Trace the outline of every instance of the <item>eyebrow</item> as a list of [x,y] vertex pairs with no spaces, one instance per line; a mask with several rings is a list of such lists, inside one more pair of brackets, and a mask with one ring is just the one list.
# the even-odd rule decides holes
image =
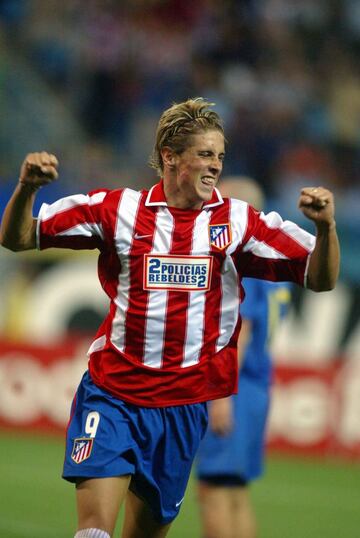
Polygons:
[[[217,153],[212,149],[205,148],[201,149],[201,148],[197,150],[198,152],[215,153]],[[223,155],[225,154],[225,150],[221,152],[220,151],[219,155]]]

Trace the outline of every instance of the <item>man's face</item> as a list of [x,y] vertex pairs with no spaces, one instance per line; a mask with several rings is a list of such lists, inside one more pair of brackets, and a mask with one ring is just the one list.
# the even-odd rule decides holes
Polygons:
[[[172,188],[172,193],[175,195],[177,207],[197,209],[201,208],[203,202],[210,200],[221,173],[225,154],[223,134],[217,130],[210,130],[191,136],[191,145],[182,153],[174,157],[176,188]],[[169,205],[174,205],[170,198]]]

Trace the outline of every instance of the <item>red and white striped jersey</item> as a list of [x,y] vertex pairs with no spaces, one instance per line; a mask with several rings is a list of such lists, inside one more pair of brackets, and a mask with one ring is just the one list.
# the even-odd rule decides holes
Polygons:
[[101,284],[110,299],[109,312],[89,349],[89,371],[94,382],[117,397],[133,404],[150,407],[186,404],[224,397],[236,391],[238,370],[236,344],[240,327],[239,308],[242,297],[241,279],[245,276],[277,281],[284,280],[304,285],[308,258],[314,246],[315,238],[292,222],[284,221],[275,211],[266,215],[258,212],[246,203],[236,199],[223,199],[216,189],[210,202],[204,203],[201,210],[187,210],[168,207],[161,182],[146,191],[137,192],[128,188],[110,191],[102,190],[83,195],[74,195],[41,207],[38,220],[38,248],[61,247],[76,249],[96,248],[100,250],[98,273]]

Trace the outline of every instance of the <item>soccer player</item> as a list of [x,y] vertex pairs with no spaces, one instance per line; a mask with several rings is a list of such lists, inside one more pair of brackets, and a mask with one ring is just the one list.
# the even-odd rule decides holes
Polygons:
[[[196,460],[196,472],[198,483],[198,496],[203,536],[207,538],[256,538],[256,521],[249,494],[249,483],[263,473],[265,429],[269,406],[272,364],[269,346],[275,329],[281,318],[285,315],[290,298],[290,288],[288,283],[272,282],[256,279],[243,278],[242,284],[245,292],[245,298],[241,305],[242,326],[238,342],[238,349],[240,369],[238,389],[238,393],[229,397],[212,401],[208,403],[209,421],[208,429],[200,445]],[[259,210],[263,208],[263,192],[257,183],[250,178],[230,177],[220,182],[220,191],[223,196],[245,200],[253,207]]]
[[206,401],[225,397],[237,391],[237,343],[240,324],[241,278],[249,276],[278,281],[291,281],[317,291],[334,288],[338,276],[339,250],[335,227],[333,194],[323,187],[306,188],[300,193],[299,208],[316,226],[316,237],[276,214],[262,215],[240,200],[223,199],[216,187],[222,170],[225,153],[224,131],[221,119],[206,100],[196,98],[171,106],[160,116],[151,163],[162,179],[148,191],[137,192],[128,187],[109,191],[103,189],[68,197],[41,207],[37,219],[31,214],[36,190],[57,178],[58,159],[53,154],[42,152],[28,154],[21,167],[19,182],[4,211],[0,233],[1,244],[14,251],[50,247],[99,250],[98,276],[110,302],[108,314],[89,348],[89,366],[81,381],[73,402],[68,430],[63,478],[76,484],[78,521],[76,538],[107,538],[113,534],[120,505],[126,497],[123,538],[164,538],[181,506],[194,457],[207,425]]

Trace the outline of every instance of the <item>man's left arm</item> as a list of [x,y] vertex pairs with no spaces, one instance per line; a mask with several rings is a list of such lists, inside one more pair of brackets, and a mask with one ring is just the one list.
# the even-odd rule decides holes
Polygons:
[[313,221],[316,227],[316,242],[315,247],[310,257],[307,276],[307,287],[317,292],[330,290],[334,288],[339,274],[340,258],[340,251],[338,238],[336,228],[334,202],[333,194],[328,190],[322,187],[309,187],[302,189],[299,200],[299,207],[306,217]]

